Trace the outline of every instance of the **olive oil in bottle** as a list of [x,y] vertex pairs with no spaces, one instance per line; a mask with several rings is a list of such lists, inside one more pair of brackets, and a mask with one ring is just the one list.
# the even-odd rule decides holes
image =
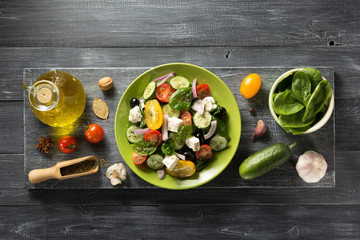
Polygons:
[[85,108],[86,102],[86,94],[82,83],[69,73],[62,71],[55,70],[55,71],[48,72],[40,76],[32,85],[29,92],[29,100],[33,113],[39,120],[48,125],[55,127],[59,127],[68,125],[76,121],[82,114]]

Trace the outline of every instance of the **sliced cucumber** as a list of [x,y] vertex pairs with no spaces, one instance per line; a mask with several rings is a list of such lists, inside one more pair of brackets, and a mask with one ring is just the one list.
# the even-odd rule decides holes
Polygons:
[[208,112],[204,112],[203,115],[199,114],[199,112],[196,112],[193,117],[194,123],[198,128],[202,128],[203,129],[209,127],[211,123],[212,118],[210,113]]
[[154,96],[155,96],[156,87],[156,83],[152,81],[147,85],[147,86],[144,91],[143,96],[144,99],[147,100],[153,97]]
[[222,136],[218,135],[215,135],[210,141],[210,147],[215,151],[220,151],[226,148],[228,144],[228,142],[226,138]]
[[187,78],[180,76],[176,76],[172,78],[169,81],[171,87],[177,90],[178,89],[185,87],[189,87],[190,85],[190,84]]
[[165,104],[162,109],[164,114],[166,114],[170,117],[174,117],[178,118],[180,115],[180,111],[178,110],[172,109],[169,104]]
[[169,137],[173,139],[175,144],[175,150],[179,150],[183,148],[185,144],[185,140],[182,140],[181,142],[181,140],[177,138],[177,133],[173,132],[172,131],[169,135]]
[[147,158],[146,163],[148,167],[154,170],[158,170],[163,168],[164,166],[163,162],[162,162],[164,158],[160,155],[158,154],[155,154],[151,155]]
[[127,129],[126,135],[128,140],[129,141],[133,143],[138,142],[144,139],[144,135],[135,135],[134,132],[136,129],[142,129],[134,125],[133,125],[131,126]]

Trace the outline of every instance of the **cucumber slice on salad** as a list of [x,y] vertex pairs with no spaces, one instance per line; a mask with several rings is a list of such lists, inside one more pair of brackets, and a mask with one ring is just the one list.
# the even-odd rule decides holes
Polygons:
[[169,137],[173,139],[175,144],[175,150],[179,150],[183,148],[185,145],[185,140],[181,141],[181,140],[177,138],[177,133],[173,132],[172,131],[169,135]]
[[156,87],[156,83],[152,81],[147,85],[147,86],[144,91],[143,96],[144,99],[147,100],[153,97],[154,95],[155,97]]
[[144,135],[135,135],[134,132],[136,129],[142,129],[134,125],[133,125],[129,127],[126,132],[126,136],[129,142],[130,141],[132,143],[138,142],[144,139]]
[[220,151],[226,148],[228,144],[228,142],[226,138],[222,136],[218,135],[215,135],[210,141],[210,147],[215,151]]
[[209,127],[211,123],[212,117],[210,113],[208,112],[204,112],[203,115],[199,114],[199,112],[196,112],[193,117],[193,120],[196,127],[203,129]]
[[187,78],[180,76],[176,76],[172,78],[169,81],[171,87],[177,90],[178,89],[185,87],[189,87],[190,85],[190,84]]
[[169,104],[165,104],[162,109],[164,114],[166,114],[170,117],[174,117],[178,118],[180,115],[180,111],[178,110],[172,109]]
[[154,170],[158,170],[163,168],[164,166],[163,162],[162,162],[164,158],[160,155],[158,154],[155,154],[151,155],[147,158],[146,163],[149,168]]

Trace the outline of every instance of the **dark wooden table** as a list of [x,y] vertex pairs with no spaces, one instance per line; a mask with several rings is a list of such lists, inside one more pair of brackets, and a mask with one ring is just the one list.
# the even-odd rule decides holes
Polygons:
[[[360,80],[360,5],[357,0],[333,1],[234,1],[221,0],[217,1],[97,1],[89,0],[47,1],[0,1],[0,112],[1,116],[0,127],[0,239],[216,239],[360,239],[360,139]],[[335,96],[336,186],[329,188],[199,188],[183,191],[172,191],[163,189],[69,190],[26,190],[24,171],[24,118],[22,83],[24,68],[84,67],[88,68],[111,67],[151,67],[170,62],[187,62],[206,67],[265,67],[332,66],[335,72]]]

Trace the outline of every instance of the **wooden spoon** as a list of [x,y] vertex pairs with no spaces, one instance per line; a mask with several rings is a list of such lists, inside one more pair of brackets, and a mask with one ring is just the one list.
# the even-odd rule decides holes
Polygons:
[[[47,180],[57,178],[55,179],[63,180],[72,178],[79,177],[95,173],[98,171],[99,167],[98,161],[96,157],[94,156],[86,156],[88,157],[84,157],[66,161],[58,162],[57,164],[50,168],[40,169],[35,169],[31,171],[30,172],[28,176],[31,183],[39,183]],[[84,161],[96,161],[96,167],[90,170],[85,172],[77,173],[66,175],[62,175],[61,171],[62,167],[64,171],[65,167],[67,167]]]

